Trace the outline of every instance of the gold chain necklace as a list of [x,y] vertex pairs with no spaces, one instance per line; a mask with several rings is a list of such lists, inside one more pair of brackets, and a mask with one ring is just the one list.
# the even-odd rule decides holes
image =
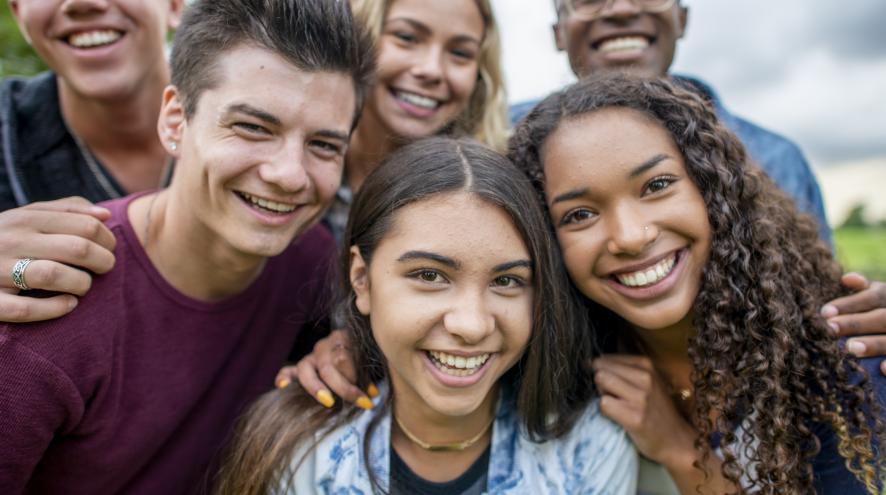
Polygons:
[[447,451],[462,451],[473,445],[481,439],[494,423],[495,417],[494,413],[488,424],[476,435],[466,440],[459,442],[435,445],[426,442],[418,438],[406,428],[395,414],[392,414],[397,424],[408,439],[423,449],[434,452]]

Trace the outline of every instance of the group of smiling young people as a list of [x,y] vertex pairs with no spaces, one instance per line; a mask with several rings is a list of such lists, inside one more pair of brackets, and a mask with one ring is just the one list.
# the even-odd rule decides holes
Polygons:
[[[817,187],[777,189],[805,172],[783,140],[730,115],[698,81],[666,76],[688,9],[673,0],[558,1],[555,35],[582,81],[542,100],[508,133],[496,22],[486,0],[351,0],[356,25],[340,2],[317,0],[198,0],[189,6],[173,47],[171,84],[158,100],[159,144],[176,162],[169,188],[110,203],[111,215],[70,200],[11,210],[0,219],[42,235],[4,244],[3,257],[38,259],[19,267],[18,284],[83,295],[77,309],[56,321],[0,328],[1,390],[18,404],[2,406],[0,444],[15,454],[0,462],[0,485],[15,490],[104,490],[123,493],[188,492],[202,485],[222,493],[882,493],[886,468],[883,454],[886,384],[877,358],[852,358],[833,327],[882,332],[882,285],[841,275],[818,219]],[[312,331],[305,322],[329,315],[342,328],[328,337],[243,414],[232,438],[231,423],[271,380],[297,334]],[[56,28],[78,56],[99,58],[140,34],[94,21],[83,47],[75,29]],[[65,0],[45,18],[107,17],[139,11],[125,1]],[[66,82],[91,69],[87,60],[67,74],[59,61],[59,105],[70,135],[77,136],[65,106],[88,91]],[[335,248],[324,229],[310,226],[322,217],[338,244],[336,304],[325,306],[320,274]],[[39,39],[41,2],[10,0],[23,31]],[[87,254],[78,259],[58,257],[59,236],[79,236],[90,227]],[[36,312],[68,311],[72,297],[56,295]],[[373,35],[376,71],[368,84],[368,48],[361,24]],[[177,26],[180,2],[172,2],[159,18]],[[26,294],[5,294],[12,305],[33,303]],[[184,306],[168,314],[162,296]],[[93,282],[71,263],[101,274]],[[94,226],[105,219],[113,234]],[[335,402],[327,386],[347,400]]]

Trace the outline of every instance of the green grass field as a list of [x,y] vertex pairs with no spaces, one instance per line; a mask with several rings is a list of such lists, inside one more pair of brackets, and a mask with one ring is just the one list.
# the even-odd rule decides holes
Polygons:
[[837,257],[843,265],[845,271],[857,271],[872,279],[881,280],[886,280],[886,227],[872,227],[870,228],[842,228],[834,231],[834,238],[836,247]]

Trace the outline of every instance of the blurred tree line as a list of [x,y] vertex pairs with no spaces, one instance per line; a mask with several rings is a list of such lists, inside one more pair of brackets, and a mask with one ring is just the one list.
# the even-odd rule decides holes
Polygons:
[[5,77],[11,75],[32,75],[44,71],[46,67],[20,34],[7,2],[0,2],[0,51],[0,77]]

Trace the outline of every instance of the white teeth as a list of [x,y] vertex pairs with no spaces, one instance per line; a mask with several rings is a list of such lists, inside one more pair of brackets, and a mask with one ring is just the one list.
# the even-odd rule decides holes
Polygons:
[[617,274],[616,277],[621,284],[632,287],[640,287],[654,284],[665,278],[671,271],[675,265],[676,255],[674,254],[669,257],[661,261],[652,267],[647,269],[625,274]]
[[79,33],[69,36],[68,41],[71,45],[80,48],[89,48],[109,44],[114,42],[119,39],[122,35],[120,32],[112,30],[98,30]]
[[622,37],[610,39],[603,42],[598,46],[598,50],[602,52],[610,52],[636,50],[641,50],[647,48],[649,45],[649,41],[647,38],[640,36],[631,36],[629,37]]
[[432,363],[444,373],[455,376],[468,376],[477,372],[485,363],[489,358],[491,354],[485,354],[469,357],[457,356],[438,351],[428,351]]
[[280,203],[257,197],[243,192],[239,192],[240,195],[255,205],[265,209],[280,213],[287,213],[296,210],[296,205]]
[[395,93],[397,98],[416,106],[428,109],[434,109],[439,106],[439,102],[436,100],[416,94],[402,91],[398,91]]

